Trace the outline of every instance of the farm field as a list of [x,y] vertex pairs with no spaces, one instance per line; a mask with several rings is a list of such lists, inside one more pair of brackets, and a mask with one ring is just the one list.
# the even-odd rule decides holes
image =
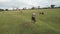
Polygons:
[[[60,9],[36,9],[34,10],[22,10],[22,14],[20,11],[4,11],[0,12],[0,34],[60,34]],[[31,17],[33,12],[37,13],[36,14],[36,22],[34,23],[31,22]],[[39,12],[44,12],[44,15],[39,14]]]

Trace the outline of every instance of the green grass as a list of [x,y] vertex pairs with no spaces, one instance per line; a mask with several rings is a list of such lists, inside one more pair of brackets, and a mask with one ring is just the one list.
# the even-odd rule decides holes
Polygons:
[[[0,12],[0,34],[60,34],[60,9],[41,9],[39,10],[23,10],[22,9],[23,13],[20,13],[20,11],[8,11]],[[37,20],[35,24],[31,22],[31,16],[34,11],[36,14],[36,20]],[[39,12],[44,12],[46,14],[42,15],[39,15]],[[27,27],[26,25],[27,22]]]

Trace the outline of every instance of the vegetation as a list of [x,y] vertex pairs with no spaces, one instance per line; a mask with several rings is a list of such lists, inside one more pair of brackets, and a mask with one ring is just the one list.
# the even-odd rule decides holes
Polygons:
[[[19,12],[21,11],[7,11],[9,12],[5,11],[0,12],[0,34],[60,34],[60,9],[36,9],[34,10],[22,10],[22,13]],[[36,20],[37,20],[35,24],[31,22],[31,18],[32,12],[35,12],[36,14]],[[44,12],[44,15],[40,15],[39,12]]]
[[5,11],[8,11],[8,9],[5,9]]
[[51,8],[54,8],[55,5],[51,5]]
[[4,11],[4,9],[0,9],[0,11]]

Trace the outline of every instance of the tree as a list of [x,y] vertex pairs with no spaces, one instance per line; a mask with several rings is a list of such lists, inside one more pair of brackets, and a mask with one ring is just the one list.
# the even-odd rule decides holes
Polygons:
[[0,9],[0,11],[4,11],[4,9]]
[[7,11],[8,11],[8,9],[4,9]]
[[22,9],[25,10],[26,10],[26,6],[25,8]]
[[59,6],[58,8],[60,8]]
[[35,9],[35,7],[30,8],[33,9]]
[[51,5],[51,8],[54,8],[55,5]]
[[38,9],[40,9],[40,6],[38,6]]

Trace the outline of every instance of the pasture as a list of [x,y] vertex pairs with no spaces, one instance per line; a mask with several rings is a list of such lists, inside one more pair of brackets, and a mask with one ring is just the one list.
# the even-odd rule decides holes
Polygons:
[[[22,10],[23,13],[22,13],[19,11],[6,11],[0,12],[0,34],[60,34],[60,9],[37,9],[33,10]],[[34,11],[36,14],[36,23],[35,24],[31,22],[31,16]],[[44,12],[44,15],[40,15],[39,12]]]

